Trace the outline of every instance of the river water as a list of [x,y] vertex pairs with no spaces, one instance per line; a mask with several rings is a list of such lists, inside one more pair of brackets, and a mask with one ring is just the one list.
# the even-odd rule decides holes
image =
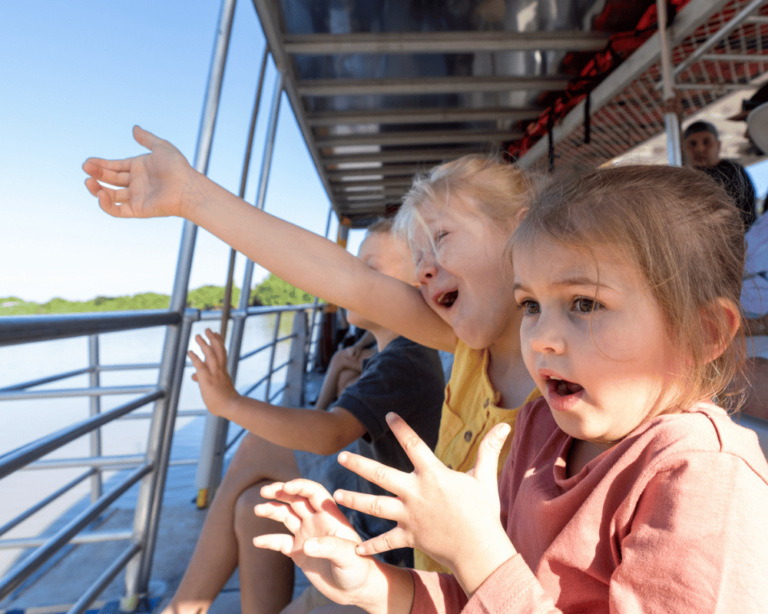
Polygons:
[[[53,399],[16,400],[0,402],[0,456],[19,447],[88,417],[89,413],[89,396]],[[0,348],[0,388],[85,367],[88,363],[88,338],[74,338]],[[84,471],[83,466],[72,469],[20,471],[0,481],[0,526]],[[100,336],[100,361],[102,365],[159,363],[165,334],[164,326],[150,329],[105,334]],[[149,420],[119,420],[102,428],[102,449],[104,455],[143,454],[146,448]],[[42,534],[57,517],[90,493],[90,481],[86,480],[2,537],[9,538],[30,537]],[[172,459],[198,458],[204,417],[178,418],[175,428]],[[275,315],[248,318],[241,353],[255,349],[271,341],[274,329]],[[101,386],[156,384],[158,369],[101,372]],[[242,392],[266,373],[271,353],[267,350],[240,363],[236,386]],[[203,409],[204,405],[197,384],[189,378],[195,369],[187,367],[178,410]],[[89,437],[85,436],[48,455],[46,459],[88,456],[89,452]],[[41,386],[37,390],[88,387],[88,375],[83,375]],[[137,395],[102,396],[102,412],[132,400]],[[0,550],[0,576],[4,573],[19,552],[14,550]],[[191,348],[201,355],[193,336],[208,327],[218,331],[218,322],[195,323]],[[278,345],[274,366],[282,365],[288,358],[289,342]],[[287,314],[281,320],[280,337],[290,333],[292,317]],[[276,374],[272,386],[272,394],[283,385],[284,369]],[[250,395],[261,400],[264,393],[262,387]],[[108,480],[115,472],[104,472],[104,481]],[[151,404],[134,412],[149,412]]]

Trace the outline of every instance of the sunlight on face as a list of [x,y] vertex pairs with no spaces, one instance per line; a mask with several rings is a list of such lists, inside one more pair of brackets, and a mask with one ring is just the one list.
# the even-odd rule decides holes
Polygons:
[[608,250],[597,251],[594,259],[581,251],[571,250],[539,237],[530,249],[514,251],[515,271],[514,296],[522,309],[521,342],[526,366],[549,404],[558,426],[575,438],[609,446],[616,443],[648,418],[661,412],[677,381],[676,353],[667,335],[667,328],[658,305],[637,267],[623,264]]
[[439,316],[451,326],[458,337],[475,349],[487,348],[506,335],[517,335],[517,324],[514,320],[514,300],[511,290],[511,269],[506,260],[504,249],[509,233],[482,216],[472,212],[469,206],[463,203],[450,203],[443,207],[424,206],[421,211],[421,220],[411,237],[411,249],[416,267],[416,274],[424,300]]

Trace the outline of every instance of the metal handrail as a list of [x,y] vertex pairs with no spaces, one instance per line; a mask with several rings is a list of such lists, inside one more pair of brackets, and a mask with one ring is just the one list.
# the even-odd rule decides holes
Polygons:
[[161,326],[178,325],[182,318],[181,314],[165,310],[148,310],[140,311],[96,313],[64,315],[45,315],[11,316],[3,317],[0,323],[0,346],[13,345],[32,342],[59,339]]

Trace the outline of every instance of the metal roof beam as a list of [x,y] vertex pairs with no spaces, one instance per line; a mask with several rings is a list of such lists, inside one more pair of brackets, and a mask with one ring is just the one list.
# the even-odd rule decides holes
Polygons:
[[372,180],[349,181],[343,182],[333,182],[334,190],[337,194],[370,188],[391,187],[410,187],[412,183],[411,177],[403,177],[401,178],[396,178]]
[[522,137],[524,133],[514,133],[510,131],[496,131],[457,130],[453,131],[392,132],[381,132],[345,135],[318,136],[315,140],[317,147],[338,147],[353,145],[433,145],[457,143],[469,143],[511,141]]
[[326,79],[302,80],[297,82],[297,93],[302,96],[327,97],[331,96],[376,94],[381,95],[394,94],[398,95],[409,94],[462,93],[519,91],[545,90],[549,91],[564,90],[570,80],[565,76],[541,76],[535,77],[513,76],[494,76],[492,77],[433,77],[398,79]]
[[326,154],[321,159],[322,165],[326,166],[344,163],[367,162],[414,162],[421,163],[428,162],[432,165],[447,160],[455,159],[464,155],[483,152],[477,148],[463,148],[459,149],[434,149],[414,150],[408,149],[362,154]]
[[307,113],[307,119],[310,126],[328,126],[350,124],[380,124],[439,123],[511,120],[513,121],[538,118],[543,109],[532,107],[525,108],[503,107],[491,108],[421,108],[366,111],[325,112]]
[[328,34],[285,35],[283,39],[286,52],[295,55],[324,55],[378,53],[389,54],[433,53],[471,53],[475,52],[552,50],[573,51],[601,51],[610,39],[608,33],[575,31],[547,32],[463,31],[440,31],[436,32],[419,32]]
[[399,165],[397,166],[382,166],[359,168],[348,168],[327,172],[326,175],[334,184],[349,177],[372,177],[381,176],[385,177],[398,176],[412,178],[413,175],[421,169],[417,166],[411,165]]

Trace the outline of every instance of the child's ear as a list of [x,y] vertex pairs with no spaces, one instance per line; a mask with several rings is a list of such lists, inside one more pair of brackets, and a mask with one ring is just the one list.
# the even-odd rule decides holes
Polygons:
[[721,297],[716,299],[705,308],[702,308],[702,322],[708,349],[706,360],[710,362],[719,357],[726,349],[739,330],[742,321],[739,307],[731,300]]

